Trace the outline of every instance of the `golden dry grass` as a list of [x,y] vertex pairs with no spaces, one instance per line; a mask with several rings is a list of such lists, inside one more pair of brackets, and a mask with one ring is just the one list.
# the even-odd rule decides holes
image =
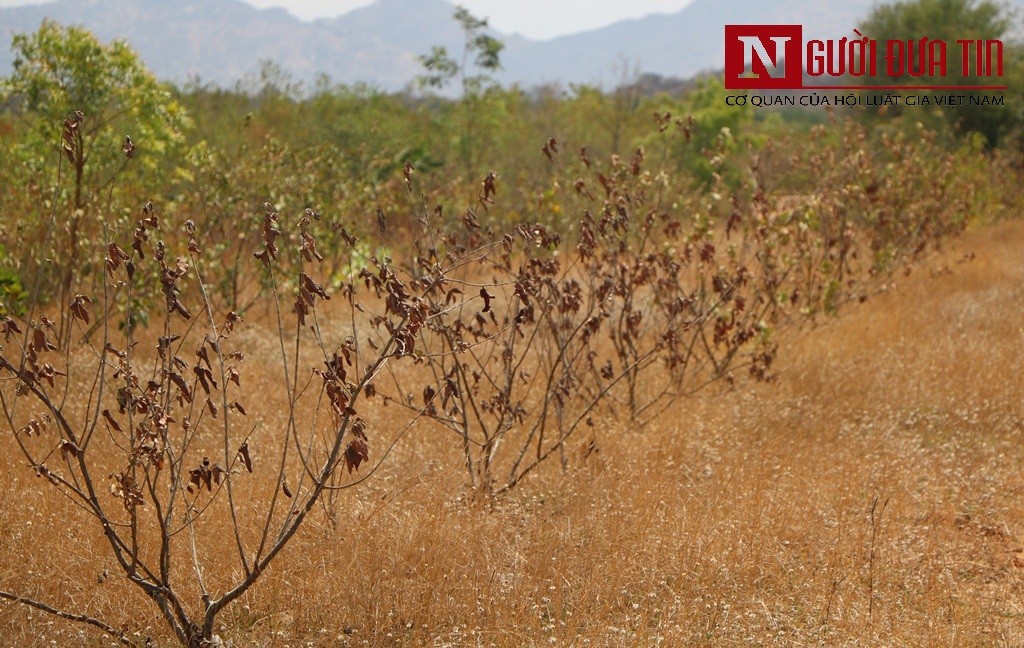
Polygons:
[[[616,646],[833,645],[1008,646],[1024,644],[1024,520],[1021,496],[1024,485],[1024,374],[1020,367],[1024,337],[1024,225],[1012,223],[975,230],[884,294],[812,329],[788,333],[776,385],[744,385],[691,399],[648,429],[633,429],[627,421],[605,421],[597,428],[598,453],[583,461],[578,449],[590,438],[575,439],[569,475],[552,464],[491,507],[466,498],[457,447],[435,430],[418,430],[400,444],[394,457],[367,485],[338,496],[335,526],[318,513],[257,587],[221,617],[221,635],[242,646]],[[119,575],[96,528],[20,462],[9,437],[0,440],[0,587],[142,628],[163,645],[172,642],[153,606],[138,597]],[[95,632],[0,602],[0,635],[5,646],[102,645]],[[231,575],[232,558],[227,537],[202,539],[206,547],[225,546],[223,560],[208,567]],[[971,263],[955,263],[969,250],[978,254]]]

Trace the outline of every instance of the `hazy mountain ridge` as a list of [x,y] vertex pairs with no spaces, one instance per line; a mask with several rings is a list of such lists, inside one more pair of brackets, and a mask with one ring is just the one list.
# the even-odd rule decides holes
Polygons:
[[[0,37],[9,43],[12,32],[34,31],[46,16],[62,23],[84,25],[104,40],[123,38],[130,43],[160,78],[183,81],[196,76],[229,87],[248,73],[257,72],[260,59],[271,59],[300,80],[309,81],[324,73],[337,83],[363,82],[389,90],[403,89],[421,70],[417,57],[439,43],[456,55],[462,51],[463,35],[451,17],[455,5],[444,0],[381,0],[337,18],[305,22],[280,9],[258,9],[238,0],[62,0],[44,5],[0,9]],[[698,0],[678,12],[622,21],[599,29],[540,41],[493,32],[507,43],[500,80],[529,86],[547,82],[616,84],[625,68],[682,78],[722,67],[723,61],[723,26],[728,23],[766,24],[799,22],[805,26],[805,37],[838,37],[848,35],[878,0],[779,0],[770,4],[759,0]],[[8,46],[0,49],[0,71],[7,72],[14,58]],[[1024,0],[1015,0],[1014,6],[1024,6]]]
[[[805,26],[805,34],[828,37],[849,34],[858,21],[868,13],[876,0],[845,0],[841,2],[815,2],[811,0],[780,0],[770,3],[759,0],[698,0],[682,10],[671,14],[657,14],[638,19],[622,21],[600,29],[541,42],[526,50],[511,52],[506,62],[512,76],[535,82],[563,78],[574,72],[579,78],[573,80],[616,82],[619,71],[611,64],[622,62],[640,67],[643,71],[667,76],[688,77],[703,71],[719,69],[724,65],[723,33],[725,25],[733,23],[764,24],[800,22]],[[543,69],[531,65],[536,59],[552,62]]]
[[[303,22],[282,9],[258,9],[237,0],[63,0],[45,5],[0,9],[0,36],[9,43],[12,32],[34,31],[45,17],[62,23],[86,26],[105,41],[123,37],[136,49],[154,73],[163,78],[182,81],[194,76],[229,87],[246,74],[258,71],[260,59],[270,59],[305,82],[324,72],[337,82],[353,83],[360,81],[388,89],[400,87],[419,73],[418,53],[400,46],[386,30],[366,29],[357,18],[350,23],[340,19]],[[434,17],[440,41],[461,46],[461,34],[451,19],[451,6],[442,0],[415,0],[419,8]],[[403,0],[382,0],[373,6],[385,17]],[[6,46],[0,53],[0,69],[9,70],[14,55]]]

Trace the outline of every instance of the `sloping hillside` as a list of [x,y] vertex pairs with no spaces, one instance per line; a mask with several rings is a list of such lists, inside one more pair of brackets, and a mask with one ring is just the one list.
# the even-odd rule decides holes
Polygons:
[[[88,27],[104,39],[126,38],[160,77],[182,81],[195,76],[227,86],[259,68],[259,59],[273,59],[298,79],[309,81],[324,73],[339,83],[363,82],[393,91],[403,88],[421,71],[417,58],[438,43],[460,53],[464,38],[451,17],[455,6],[445,0],[380,0],[335,19],[304,22],[279,9],[260,10],[238,0],[60,0],[45,5],[0,9],[0,38],[8,40],[12,32],[35,30],[44,17]],[[625,68],[682,78],[723,66],[722,32],[726,23],[803,23],[807,36],[836,37],[848,35],[876,2],[872,0],[782,0],[770,3],[753,0],[699,0],[677,12],[618,22],[603,28],[540,42],[493,32],[507,43],[501,80],[531,85],[553,81],[615,85]],[[0,70],[9,68],[13,55],[5,48],[0,48]],[[1024,7],[1024,0],[1013,0],[1012,6]]]

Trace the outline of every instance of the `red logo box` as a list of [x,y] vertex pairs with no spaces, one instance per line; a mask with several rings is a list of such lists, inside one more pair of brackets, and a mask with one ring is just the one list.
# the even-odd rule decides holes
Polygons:
[[802,25],[725,25],[725,88],[733,90],[756,89],[798,89],[802,87]]

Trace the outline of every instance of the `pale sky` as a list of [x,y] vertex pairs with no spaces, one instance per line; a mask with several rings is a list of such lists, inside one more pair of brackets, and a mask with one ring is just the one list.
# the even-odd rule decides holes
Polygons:
[[[530,38],[541,39],[600,27],[622,19],[636,18],[652,13],[662,13],[676,11],[689,4],[692,0],[580,0],[460,0],[462,4],[477,16],[490,18],[491,26],[505,33],[519,33]],[[374,0],[243,0],[258,7],[282,6],[302,19],[338,16],[352,9],[370,4]],[[38,0],[0,0],[0,7],[43,3]]]

